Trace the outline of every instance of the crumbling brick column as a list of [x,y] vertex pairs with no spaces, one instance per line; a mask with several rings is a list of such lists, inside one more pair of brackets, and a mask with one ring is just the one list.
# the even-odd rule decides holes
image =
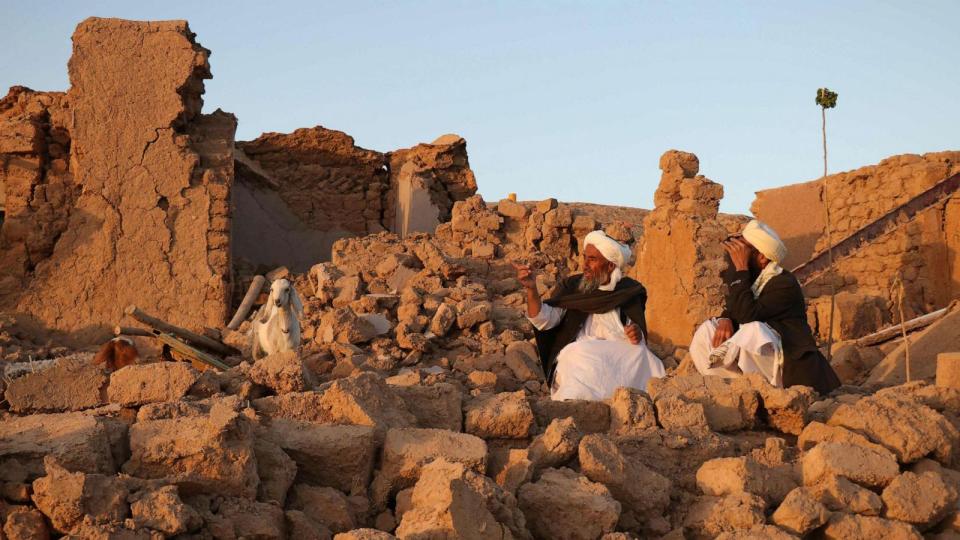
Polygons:
[[7,308],[22,291],[25,279],[38,262],[50,256],[56,241],[67,226],[70,211],[79,191],[71,173],[69,161],[70,139],[68,128],[70,113],[63,92],[38,92],[15,85],[0,102],[0,208],[5,214],[0,235],[0,308]]
[[723,305],[723,284],[719,275],[726,261],[721,243],[727,232],[718,220],[719,202],[723,195],[723,186],[698,174],[700,161],[694,154],[671,150],[662,155],[660,161],[661,181],[655,195],[655,209],[644,219],[644,233],[632,275],[646,286],[648,293],[646,314],[651,343],[659,347],[662,352],[669,354],[678,346],[687,346],[698,323],[711,316],[719,315]]
[[71,171],[82,190],[67,225],[48,259],[40,262],[17,307],[40,327],[58,331],[67,342],[80,343],[102,340],[111,325],[119,321],[126,304],[147,305],[154,314],[184,327],[221,326],[226,315],[229,286],[230,191],[233,175],[233,137],[236,125],[234,116],[220,112],[201,116],[203,79],[210,78],[208,51],[198,44],[185,21],[144,22],[91,18],[79,24],[73,36],[73,54],[69,64],[71,87],[67,95],[71,112]]

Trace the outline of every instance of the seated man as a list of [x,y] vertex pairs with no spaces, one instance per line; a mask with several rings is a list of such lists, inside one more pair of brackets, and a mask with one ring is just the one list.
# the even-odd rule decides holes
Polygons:
[[547,379],[552,382],[551,395],[553,400],[576,399],[601,400],[609,398],[618,387],[625,386],[645,390],[649,377],[663,377],[665,373],[661,360],[649,351],[645,342],[646,329],[645,312],[646,291],[638,281],[622,276],[622,269],[630,257],[630,250],[601,231],[593,231],[585,237],[583,259],[584,272],[567,278],[558,283],[553,295],[543,303],[540,299],[532,270],[527,265],[516,265],[519,280],[527,292],[527,317],[536,329],[537,346]]
[[800,285],[794,276],[779,265],[786,255],[786,248],[776,233],[762,222],[753,219],[745,227],[741,235],[727,240],[723,245],[730,257],[733,268],[723,274],[728,290],[725,309],[719,318],[706,321],[696,331],[690,347],[690,355],[700,374],[733,377],[745,373],[761,373],[773,386],[786,387],[797,385],[810,386],[825,395],[840,385],[839,379],[818,348],[807,321],[805,301]]

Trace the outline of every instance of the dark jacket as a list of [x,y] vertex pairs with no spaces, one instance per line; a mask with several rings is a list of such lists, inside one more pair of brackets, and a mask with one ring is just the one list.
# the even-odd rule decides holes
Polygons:
[[839,386],[841,382],[818,348],[811,329],[807,321],[805,301],[801,287],[796,278],[787,270],[769,280],[758,297],[754,298],[751,287],[755,279],[749,271],[737,271],[730,268],[723,276],[728,288],[725,309],[721,317],[731,319],[736,326],[756,321],[764,322],[774,329],[781,337],[784,354],[783,383],[785,387],[796,385],[811,386],[821,394],[826,394]]
[[582,274],[577,274],[560,281],[552,294],[544,303],[567,310],[563,318],[554,328],[543,331],[535,330],[536,341],[541,362],[547,381],[551,381],[556,362],[556,357],[565,346],[575,341],[588,315],[592,313],[603,313],[619,308],[622,322],[631,321],[639,326],[644,336],[648,335],[645,317],[646,290],[637,280],[625,277],[618,282],[613,291],[598,291],[588,294],[578,293],[577,290]]

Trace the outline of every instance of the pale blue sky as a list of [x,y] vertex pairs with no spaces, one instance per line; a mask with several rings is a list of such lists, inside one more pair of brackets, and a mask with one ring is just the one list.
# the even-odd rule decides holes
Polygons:
[[817,178],[822,170],[819,109],[814,104],[815,89],[825,85],[840,93],[838,108],[827,112],[831,172],[851,169],[895,154],[960,149],[960,1],[651,2],[567,1],[507,2],[123,2],[0,1],[0,89],[19,83],[40,90],[66,90],[71,33],[78,22],[90,15],[142,19],[187,19],[202,45],[212,50],[213,79],[206,84],[205,111],[222,108],[239,116],[238,139],[251,139],[265,131],[286,132],[319,124],[351,134],[360,146],[383,151],[429,141],[449,131],[464,135],[482,196],[492,202],[514,191],[523,199],[545,198],[650,207],[659,177],[658,157],[671,147],[697,153],[703,174],[725,185],[724,211],[747,212],[756,190]]

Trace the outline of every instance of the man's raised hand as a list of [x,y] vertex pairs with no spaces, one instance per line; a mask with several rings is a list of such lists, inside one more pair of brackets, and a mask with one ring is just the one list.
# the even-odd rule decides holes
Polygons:
[[530,266],[525,264],[511,263],[517,272],[517,278],[521,285],[526,289],[536,289],[536,281],[534,272]]
[[733,325],[731,320],[726,318],[720,318],[717,322],[717,327],[712,340],[712,346],[715,348],[719,346],[733,336]]
[[643,338],[643,334],[639,326],[635,323],[631,323],[626,325],[624,329],[627,337],[632,344],[636,345],[640,344]]
[[722,247],[727,251],[734,266],[737,271],[749,270],[749,261],[751,250],[750,244],[740,237],[736,237],[723,242]]

